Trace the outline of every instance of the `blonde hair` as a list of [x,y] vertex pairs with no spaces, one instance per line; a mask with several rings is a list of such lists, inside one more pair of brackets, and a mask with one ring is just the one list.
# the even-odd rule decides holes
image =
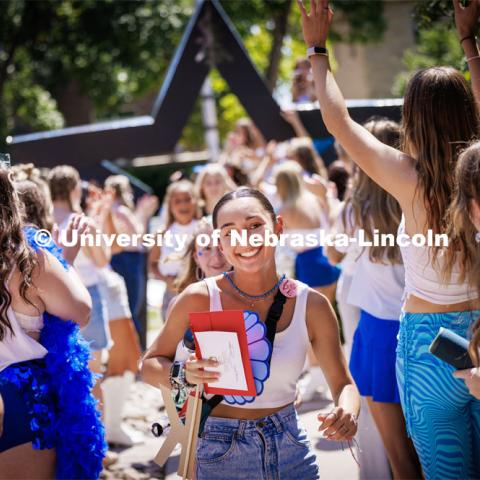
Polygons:
[[210,217],[202,217],[194,230],[193,237],[187,248],[183,257],[184,261],[184,268],[177,278],[174,283],[176,290],[180,293],[191,284],[199,281],[196,274],[198,266],[195,260],[194,256],[196,252],[196,243],[198,236],[202,233],[206,233],[206,231],[213,231],[213,225]]
[[220,176],[223,182],[224,189],[220,197],[224,194],[237,188],[235,184],[228,174],[225,168],[219,164],[211,163],[204,166],[204,167],[199,173],[195,181],[194,190],[195,195],[199,202],[199,207],[203,209],[206,205],[206,198],[203,189],[203,184],[207,176]]
[[[162,211],[166,212],[166,219],[162,228],[163,231],[167,230],[175,221],[171,208],[171,200],[174,195],[178,193],[190,193],[195,202],[196,199],[194,185],[190,180],[183,179],[175,182],[171,183],[167,188],[162,207]],[[197,208],[194,215],[194,218],[198,218],[198,208]]]
[[104,184],[105,188],[113,189],[115,195],[115,199],[119,201],[123,205],[127,207],[131,210],[135,209],[134,208],[134,204],[132,200],[132,189],[128,177],[124,175],[115,175],[107,177]]
[[[396,236],[402,212],[399,204],[393,197],[367,176],[364,172],[357,168],[345,205],[343,212],[343,221],[346,226],[350,223],[356,227],[365,231],[365,237],[369,240],[373,240],[373,229],[377,229],[380,234],[392,234]],[[398,124],[388,119],[374,119],[365,123],[364,127],[385,144],[396,147],[399,141],[400,133]],[[371,246],[369,252],[369,260],[375,263],[381,263],[402,264],[402,258],[397,244],[393,246]],[[350,210],[351,222],[346,222],[346,210]]]
[[299,200],[305,196],[307,191],[302,180],[301,175],[302,171],[300,165],[294,161],[287,161],[275,168],[274,173],[275,184],[277,188],[277,193],[284,205],[289,206],[294,206],[298,204]]

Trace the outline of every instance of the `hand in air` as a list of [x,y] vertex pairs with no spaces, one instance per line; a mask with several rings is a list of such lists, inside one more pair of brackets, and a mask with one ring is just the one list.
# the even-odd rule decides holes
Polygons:
[[323,435],[329,440],[341,441],[344,440],[352,440],[357,431],[357,420],[354,414],[347,412],[341,407],[335,407],[331,412],[318,414],[317,419],[321,422],[318,430],[323,431]]
[[302,20],[302,29],[305,43],[309,47],[314,46],[321,47],[325,47],[330,27],[333,17],[333,12],[329,5],[328,0],[310,0],[310,13],[308,13],[302,0],[296,0],[300,8]]
[[[64,259],[72,266],[81,247],[80,236],[86,232],[89,227],[89,224],[84,214],[73,214],[70,219],[66,229],[61,236],[58,226],[55,224],[52,232],[52,236],[55,243],[62,248]],[[62,244],[62,239],[64,239],[67,245]]]
[[462,39],[468,36],[475,34],[475,30],[480,16],[480,3],[476,0],[470,0],[467,5],[463,8],[461,0],[453,0],[455,15],[455,23],[459,38]]

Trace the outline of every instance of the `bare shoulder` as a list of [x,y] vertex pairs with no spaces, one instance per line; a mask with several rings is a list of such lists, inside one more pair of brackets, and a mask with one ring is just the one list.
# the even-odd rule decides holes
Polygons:
[[309,317],[317,317],[323,314],[330,314],[333,310],[331,305],[328,299],[322,294],[312,288],[308,287],[307,308],[307,322]]
[[324,295],[309,287],[307,302],[306,313],[306,322],[309,335],[311,341],[317,338],[327,338],[338,337],[338,325],[336,315],[330,302]]
[[183,292],[178,295],[174,306],[174,310],[193,311],[201,311],[208,310],[209,306],[209,294],[207,286],[204,281],[199,281],[188,286]]

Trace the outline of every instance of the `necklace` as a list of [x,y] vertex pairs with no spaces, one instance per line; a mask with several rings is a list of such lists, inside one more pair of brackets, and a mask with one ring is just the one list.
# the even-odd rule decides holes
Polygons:
[[277,282],[272,288],[265,292],[259,295],[251,295],[244,291],[239,288],[228,273],[229,272],[224,272],[223,275],[239,295],[249,300],[251,307],[253,308],[255,303],[266,298],[272,294],[280,285],[286,277],[284,273]]

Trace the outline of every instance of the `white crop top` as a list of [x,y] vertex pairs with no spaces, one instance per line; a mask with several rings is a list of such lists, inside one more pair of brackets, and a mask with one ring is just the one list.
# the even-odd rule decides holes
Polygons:
[[357,307],[378,318],[385,320],[394,320],[398,321],[401,313],[402,302],[405,278],[404,266],[399,264],[381,263],[372,262],[369,257],[370,247],[366,247],[362,252],[354,267],[353,275],[347,299],[347,303]]
[[[297,281],[297,293],[294,311],[291,322],[285,330],[276,333],[270,368],[270,375],[264,384],[264,389],[261,395],[252,402],[237,407],[254,409],[263,408],[274,408],[286,405],[294,402],[296,394],[296,385],[304,367],[308,348],[310,344],[306,322],[306,309],[308,293],[308,286],[301,282]],[[209,291],[210,301],[210,311],[219,311],[223,310],[218,286],[215,279],[211,277],[205,279]],[[221,403],[231,406],[238,406],[229,404]]]
[[43,358],[48,352],[41,344],[25,333],[28,332],[39,332],[43,327],[43,316],[32,316],[14,312],[10,306],[7,311],[7,316],[13,331],[13,335],[8,329],[4,338],[0,343],[0,372],[12,364],[35,359]]
[[[427,247],[416,247],[411,244],[407,246],[399,246],[405,267],[405,298],[412,294],[419,298],[434,304],[450,305],[467,301],[472,300],[478,297],[477,291],[469,286],[468,281],[460,282],[459,278],[460,276],[458,265],[454,267],[449,281],[445,282],[442,277],[441,269],[442,259],[442,252],[439,253],[438,264],[434,268],[431,262],[431,248]],[[398,229],[398,234],[405,234],[405,220],[403,216]]]

